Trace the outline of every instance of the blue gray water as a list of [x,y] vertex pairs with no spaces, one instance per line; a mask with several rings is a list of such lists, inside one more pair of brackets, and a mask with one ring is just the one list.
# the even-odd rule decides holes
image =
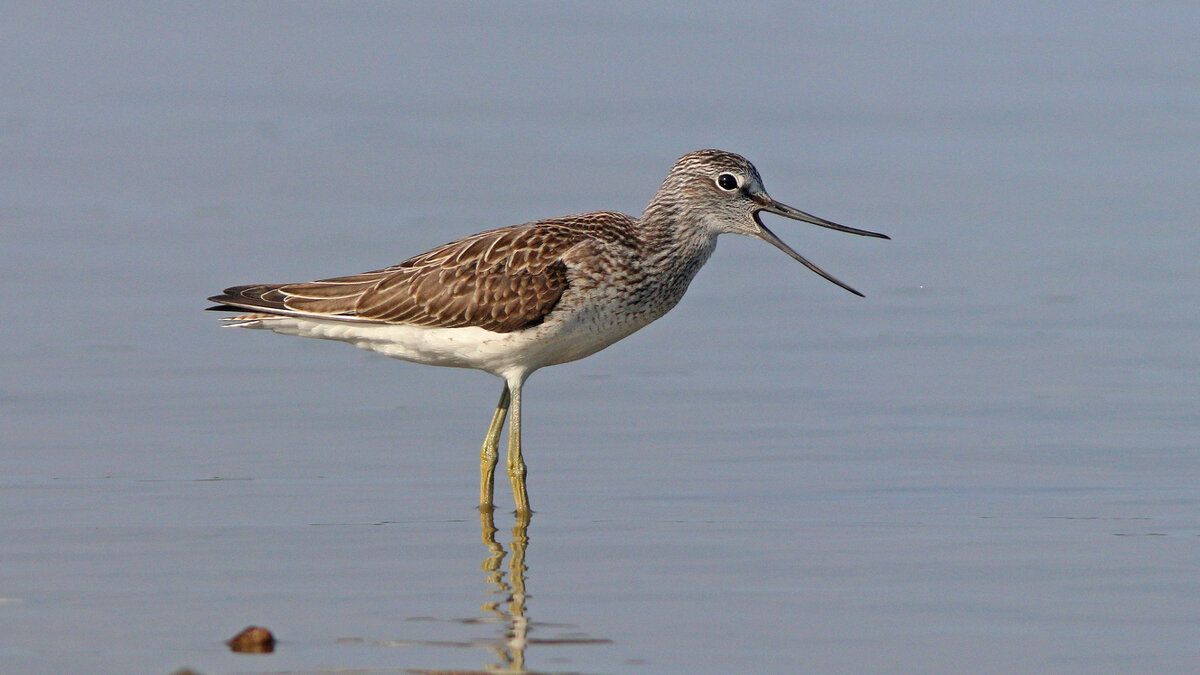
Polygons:
[[[1200,170],[1200,13],[1192,3],[1004,3],[983,9],[938,2],[816,6],[670,3],[644,8],[574,4],[6,4],[0,24],[0,373],[0,670],[7,673],[411,672],[523,667],[541,673],[917,672],[1192,673],[1200,662]],[[890,233],[890,243],[771,220],[782,239],[868,296],[851,297],[760,242],[727,238],[676,311],[594,358],[536,373],[526,389],[525,439],[535,517],[524,532],[503,512],[489,547],[476,510],[477,450],[501,384],[483,373],[416,367],[335,344],[218,328],[202,298],[234,283],[303,280],[376,268],[480,229],[600,208],[639,213],[677,156],[702,146],[736,150],[756,162],[773,197],[840,223]],[[281,641],[273,655],[234,655],[221,642],[251,623],[269,627]]]

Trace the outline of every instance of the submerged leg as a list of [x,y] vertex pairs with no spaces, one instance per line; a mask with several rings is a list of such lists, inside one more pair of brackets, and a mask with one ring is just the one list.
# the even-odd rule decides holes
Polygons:
[[481,468],[480,509],[490,511],[493,506],[493,495],[494,473],[498,458],[498,450],[499,440],[508,411],[510,400],[509,388],[506,382],[481,449]]
[[511,403],[512,413],[509,425],[507,467],[518,515],[531,513],[526,487],[526,467],[521,452],[521,381],[508,382],[507,391],[511,392]]

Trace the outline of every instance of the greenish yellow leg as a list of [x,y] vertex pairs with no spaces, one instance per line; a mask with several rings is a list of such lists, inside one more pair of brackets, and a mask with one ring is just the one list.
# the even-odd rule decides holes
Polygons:
[[490,511],[493,507],[493,495],[494,473],[498,458],[498,449],[500,437],[509,408],[510,398],[509,388],[506,382],[481,449],[481,468],[480,509]]
[[526,467],[521,452],[521,383],[514,386],[510,384],[507,389],[511,396],[511,417],[509,425],[507,467],[518,515],[531,513],[526,487]]

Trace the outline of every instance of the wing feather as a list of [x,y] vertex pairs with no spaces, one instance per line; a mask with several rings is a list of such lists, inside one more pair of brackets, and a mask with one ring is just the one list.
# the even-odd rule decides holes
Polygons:
[[[602,239],[623,238],[634,221],[625,215],[605,212],[545,221],[484,232],[445,245],[388,268],[366,273],[295,284],[238,286],[210,299],[228,307],[278,314],[375,323],[402,323],[435,327],[458,327],[475,326],[498,332],[510,332],[537,325],[555,308],[569,284],[569,269],[564,257],[575,247]],[[613,219],[621,219],[621,227],[613,228]]]

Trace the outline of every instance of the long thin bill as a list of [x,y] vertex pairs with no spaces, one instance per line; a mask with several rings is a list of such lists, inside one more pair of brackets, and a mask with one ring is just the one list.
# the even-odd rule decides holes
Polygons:
[[884,234],[848,227],[812,215],[800,210],[775,201],[768,198],[763,205],[762,210],[795,220],[808,223],[835,230],[859,235],[887,239],[891,238]]
[[[823,278],[848,291],[860,297],[865,297],[862,293],[824,271],[789,247],[764,225],[759,220],[757,237],[773,245]],[[842,226],[837,226],[832,229],[838,229]]]
[[[762,210],[796,220],[847,233],[885,239],[891,239],[887,235],[845,226],[817,217],[800,210],[775,201],[763,194],[757,196],[762,206]],[[764,225],[756,212],[755,220],[759,228],[758,237],[778,248],[820,276],[840,287],[860,297],[865,297],[862,293],[822,270],[789,247]]]

